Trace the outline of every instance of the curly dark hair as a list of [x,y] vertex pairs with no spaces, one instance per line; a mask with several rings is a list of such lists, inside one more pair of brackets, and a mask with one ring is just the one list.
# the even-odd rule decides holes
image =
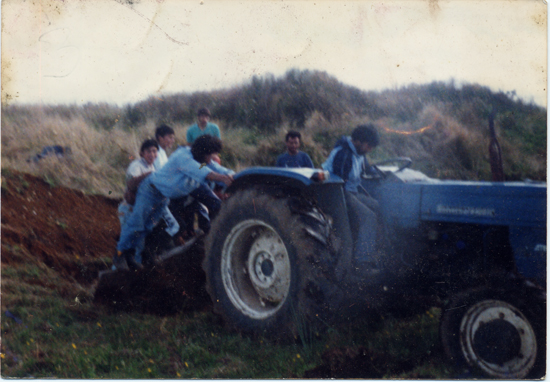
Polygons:
[[204,135],[197,138],[192,145],[191,150],[193,157],[197,162],[201,163],[205,163],[205,157],[208,155],[221,152],[222,148],[222,143],[220,139],[216,137],[209,135]]
[[297,139],[301,140],[301,133],[297,131],[291,130],[285,136],[285,142],[289,140],[289,138],[299,138]]
[[356,141],[363,142],[368,142],[370,147],[374,148],[374,147],[378,146],[380,140],[378,131],[376,129],[371,123],[366,125],[360,125],[356,127],[352,133],[351,138]]

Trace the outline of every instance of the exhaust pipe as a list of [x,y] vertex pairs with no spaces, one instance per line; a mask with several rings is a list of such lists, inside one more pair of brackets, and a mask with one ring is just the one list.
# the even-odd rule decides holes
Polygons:
[[493,110],[490,115],[489,118],[490,142],[489,147],[489,154],[491,169],[492,177],[492,181],[497,182],[501,182],[505,180],[503,168],[503,164],[502,160],[501,149],[498,141],[496,135],[494,124],[494,118],[497,113]]

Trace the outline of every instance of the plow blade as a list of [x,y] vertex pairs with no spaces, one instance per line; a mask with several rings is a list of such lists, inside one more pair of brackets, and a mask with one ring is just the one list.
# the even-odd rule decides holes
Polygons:
[[208,297],[204,288],[205,278],[201,265],[204,254],[203,243],[200,237],[195,237],[185,244],[174,248],[158,256],[155,264],[140,271],[132,271],[126,272],[114,270],[103,271],[99,273],[99,280],[94,295],[94,302],[104,304],[120,310],[135,310],[158,313],[173,313],[188,307],[190,308],[198,303],[203,304]]

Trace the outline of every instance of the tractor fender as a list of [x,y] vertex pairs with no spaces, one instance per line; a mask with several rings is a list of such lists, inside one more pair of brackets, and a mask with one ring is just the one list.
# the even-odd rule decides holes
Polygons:
[[[324,183],[343,183],[342,179],[320,169],[300,168],[259,167],[251,167],[240,172],[234,175],[234,182],[227,190],[228,194],[238,190],[257,186],[280,187],[302,191],[313,185]],[[323,176],[326,179],[322,180]]]
[[[339,280],[344,279],[352,265],[353,247],[351,232],[343,189],[344,181],[339,177],[325,172],[321,169],[264,167],[252,167],[235,174],[233,184],[226,190],[230,194],[247,189],[255,189],[261,194],[269,194],[278,198],[283,197],[299,200],[313,200],[323,215],[319,217],[315,217],[303,211],[293,211],[305,218],[305,233],[323,245],[328,246],[334,255],[334,264],[330,265],[335,278]],[[325,179],[319,178],[321,173]]]

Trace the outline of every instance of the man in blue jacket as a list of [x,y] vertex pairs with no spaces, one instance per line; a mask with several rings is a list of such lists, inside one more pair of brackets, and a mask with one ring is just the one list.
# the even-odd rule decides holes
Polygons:
[[373,261],[376,248],[378,202],[367,194],[361,185],[361,174],[364,170],[371,173],[372,169],[365,156],[379,144],[379,135],[376,129],[372,124],[356,126],[351,135],[342,137],[337,143],[322,167],[325,170],[342,178],[345,182],[344,191],[354,242],[354,254],[358,265],[371,267]]
[[207,181],[221,182],[228,186],[232,183],[234,172],[212,161],[212,157],[220,152],[222,148],[222,143],[218,138],[206,135],[197,139],[192,147],[180,147],[170,156],[167,163],[160,169],[143,180],[139,186],[133,211],[123,227],[117,247],[117,252],[113,259],[115,267],[120,270],[141,269],[141,265],[134,260],[135,249],[145,238],[159,220],[170,199],[176,199],[189,195],[207,207],[211,218],[217,214],[221,207],[221,202],[207,185]]

